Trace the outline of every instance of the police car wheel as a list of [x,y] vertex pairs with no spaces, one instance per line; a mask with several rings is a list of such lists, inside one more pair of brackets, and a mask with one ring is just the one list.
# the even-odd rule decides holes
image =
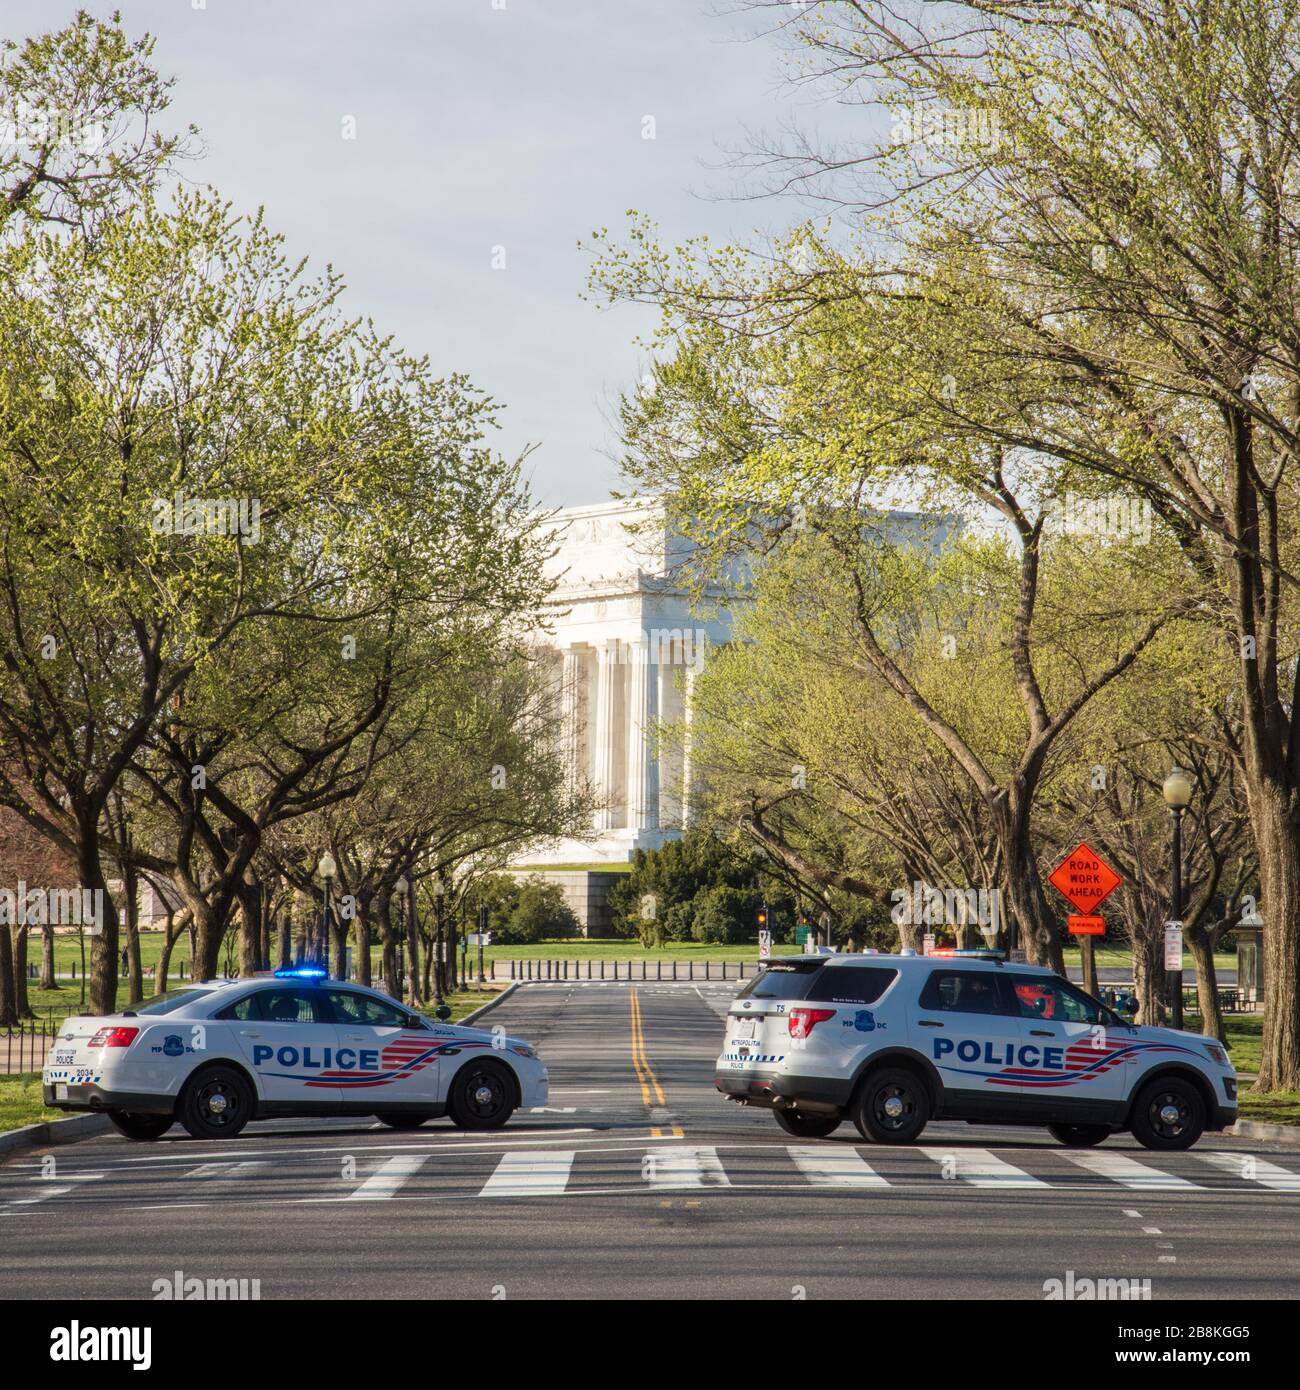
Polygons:
[[448,1114],[454,1124],[463,1129],[479,1130],[500,1128],[509,1120],[515,1109],[513,1078],[501,1064],[490,1061],[469,1063],[454,1078],[448,1099]]
[[1153,1081],[1140,1092],[1134,1104],[1130,1125],[1133,1134],[1143,1146],[1153,1150],[1175,1151],[1190,1148],[1202,1135],[1205,1122],[1205,1104],[1197,1088],[1189,1082],[1176,1076]]
[[132,1140],[147,1141],[159,1139],[172,1127],[175,1121],[173,1116],[150,1114],[138,1114],[114,1109],[107,1112],[111,1122],[118,1131]]
[[779,1125],[787,1134],[802,1138],[825,1138],[835,1131],[842,1122],[843,1117],[839,1115],[809,1114],[793,1109],[776,1108],[774,1112]]
[[900,1068],[887,1068],[868,1075],[858,1089],[853,1110],[854,1123],[865,1140],[881,1143],[902,1144],[914,1142],[921,1134],[930,1118],[931,1108],[928,1092],[923,1082],[913,1072]]
[[188,1133],[196,1139],[228,1139],[238,1134],[252,1116],[253,1094],[243,1076],[232,1068],[214,1064],[197,1071],[187,1083],[178,1106],[178,1117]]
[[1049,1133],[1061,1143],[1069,1147],[1090,1147],[1100,1143],[1112,1133],[1111,1127],[1104,1125],[1054,1124],[1048,1126]]
[[410,1130],[420,1127],[428,1120],[434,1117],[433,1112],[426,1112],[417,1114],[389,1112],[385,1113],[377,1113],[376,1118],[386,1126],[399,1130]]

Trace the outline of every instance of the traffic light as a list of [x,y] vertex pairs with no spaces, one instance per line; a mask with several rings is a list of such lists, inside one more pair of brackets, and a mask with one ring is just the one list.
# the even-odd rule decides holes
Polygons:
[[757,923],[760,931],[764,931],[768,929],[769,919],[769,911],[766,903],[764,903],[757,912]]

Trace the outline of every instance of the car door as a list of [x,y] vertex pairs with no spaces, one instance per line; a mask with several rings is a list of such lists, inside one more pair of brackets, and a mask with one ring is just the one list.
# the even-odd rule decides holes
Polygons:
[[358,990],[341,987],[324,990],[335,1025],[337,1041],[335,1076],[346,1108],[365,1109],[369,1114],[388,1105],[434,1104],[441,1099],[439,1040],[422,1018],[413,1024],[413,1016],[398,1004]]
[[960,1118],[1015,1119],[1022,1108],[1018,1086],[1006,1080],[1007,1071],[1017,1065],[1017,1050],[1021,1044],[1021,1026],[1000,971],[955,968],[932,970],[922,989],[910,1033],[913,1043],[934,1063],[944,1088],[943,1114]]
[[1008,977],[1023,1037],[1019,1085],[1031,1116],[1040,1115],[1044,1122],[1110,1118],[1121,1097],[1126,1073],[1125,1060],[1131,1036],[1126,1028],[1115,1029],[1102,1006],[1067,981],[1052,975],[1034,976],[1017,973]]
[[285,1110],[318,1110],[328,1114],[338,1109],[342,1091],[332,1075],[336,1042],[334,1028],[319,987],[296,984],[276,985],[250,993],[221,1011],[216,1017],[227,1023],[258,1082],[265,1104]]

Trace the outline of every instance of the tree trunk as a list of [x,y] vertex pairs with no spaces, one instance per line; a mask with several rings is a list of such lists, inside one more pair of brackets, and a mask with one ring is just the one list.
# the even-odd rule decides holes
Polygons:
[[367,986],[371,985],[371,972],[370,951],[371,933],[369,920],[371,904],[369,900],[357,902],[354,912],[354,966],[355,978],[358,983]]
[[1133,955],[1135,992],[1138,999],[1137,1022],[1145,1026],[1158,1026],[1162,1020],[1165,974],[1163,964],[1163,937],[1161,933],[1143,929],[1142,924],[1131,924],[1130,935]]
[[397,948],[397,941],[393,931],[391,917],[391,904],[387,893],[381,892],[373,899],[377,918],[381,948],[382,970],[385,991],[395,998],[400,998],[400,987],[398,983]]
[[47,924],[42,927],[42,962],[39,986],[42,990],[53,990],[61,988],[58,982],[55,970],[54,931],[52,925]]
[[1216,970],[1213,949],[1213,934],[1197,926],[1187,931],[1185,937],[1194,965],[1197,983],[1198,1007],[1202,1033],[1214,1037],[1226,1043],[1226,1033],[1219,1004]]
[[291,965],[292,959],[291,924],[289,911],[287,906],[282,913],[278,926],[278,969],[287,969]]
[[0,1027],[15,1026],[18,1021],[16,1002],[11,927],[5,923],[0,929]]
[[1065,976],[1065,967],[1060,933],[1045,895],[1027,824],[1021,817],[1005,812],[992,817],[1006,869],[1007,895],[1012,917],[1016,925],[1016,945],[1025,951],[1027,960]]
[[409,969],[408,974],[408,1003],[413,1009],[418,1007],[422,1001],[421,996],[421,978],[419,935],[417,920],[413,905],[413,895],[414,891],[413,886],[410,890],[411,896],[402,904],[407,916],[407,941]]
[[98,909],[98,920],[90,931],[89,1007],[92,1014],[105,1015],[117,1012],[119,931],[117,912],[103,873],[98,837],[98,811],[83,809],[79,815],[77,855],[81,889],[90,891]]
[[164,940],[160,953],[155,982],[155,993],[160,994],[167,992],[171,956],[176,937],[175,928],[175,913],[169,906],[164,931]]
[[261,914],[260,891],[257,885],[244,882],[240,884],[238,898],[239,948],[239,972],[241,979],[256,975],[262,968],[260,945],[261,937]]
[[19,1019],[29,1019],[35,1016],[28,999],[27,969],[28,943],[30,928],[27,923],[16,924],[13,930],[13,962],[15,1010]]
[[1258,1092],[1300,1090],[1300,815],[1294,794],[1285,795],[1272,786],[1247,786],[1250,815],[1259,857],[1264,965],[1263,1045],[1258,1079],[1252,1089]]
[[127,958],[128,1001],[139,1002],[144,998],[139,937],[139,878],[136,870],[129,862],[123,866],[123,877],[126,919],[125,926]]

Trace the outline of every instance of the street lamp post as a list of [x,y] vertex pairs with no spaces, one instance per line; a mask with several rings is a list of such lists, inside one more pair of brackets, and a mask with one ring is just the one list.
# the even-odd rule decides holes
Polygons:
[[402,874],[394,885],[394,896],[398,906],[398,930],[396,936],[396,979],[390,983],[390,991],[398,1000],[403,997],[402,985],[405,973],[405,935],[404,926],[406,897],[408,886],[407,878]]
[[[1193,785],[1186,773],[1175,764],[1162,785],[1162,795],[1171,812],[1172,822],[1171,905],[1170,922],[1181,930],[1182,896],[1182,838],[1181,823],[1183,814],[1192,797]],[[1181,1029],[1183,1024],[1182,1007],[1182,973],[1180,956],[1179,968],[1170,970],[1166,961],[1166,973],[1170,994],[1171,1023],[1175,1029]]]
[[319,860],[317,868],[324,884],[322,922],[317,963],[327,967],[329,956],[329,930],[331,906],[331,890],[333,880],[337,873],[337,863],[327,848]]

